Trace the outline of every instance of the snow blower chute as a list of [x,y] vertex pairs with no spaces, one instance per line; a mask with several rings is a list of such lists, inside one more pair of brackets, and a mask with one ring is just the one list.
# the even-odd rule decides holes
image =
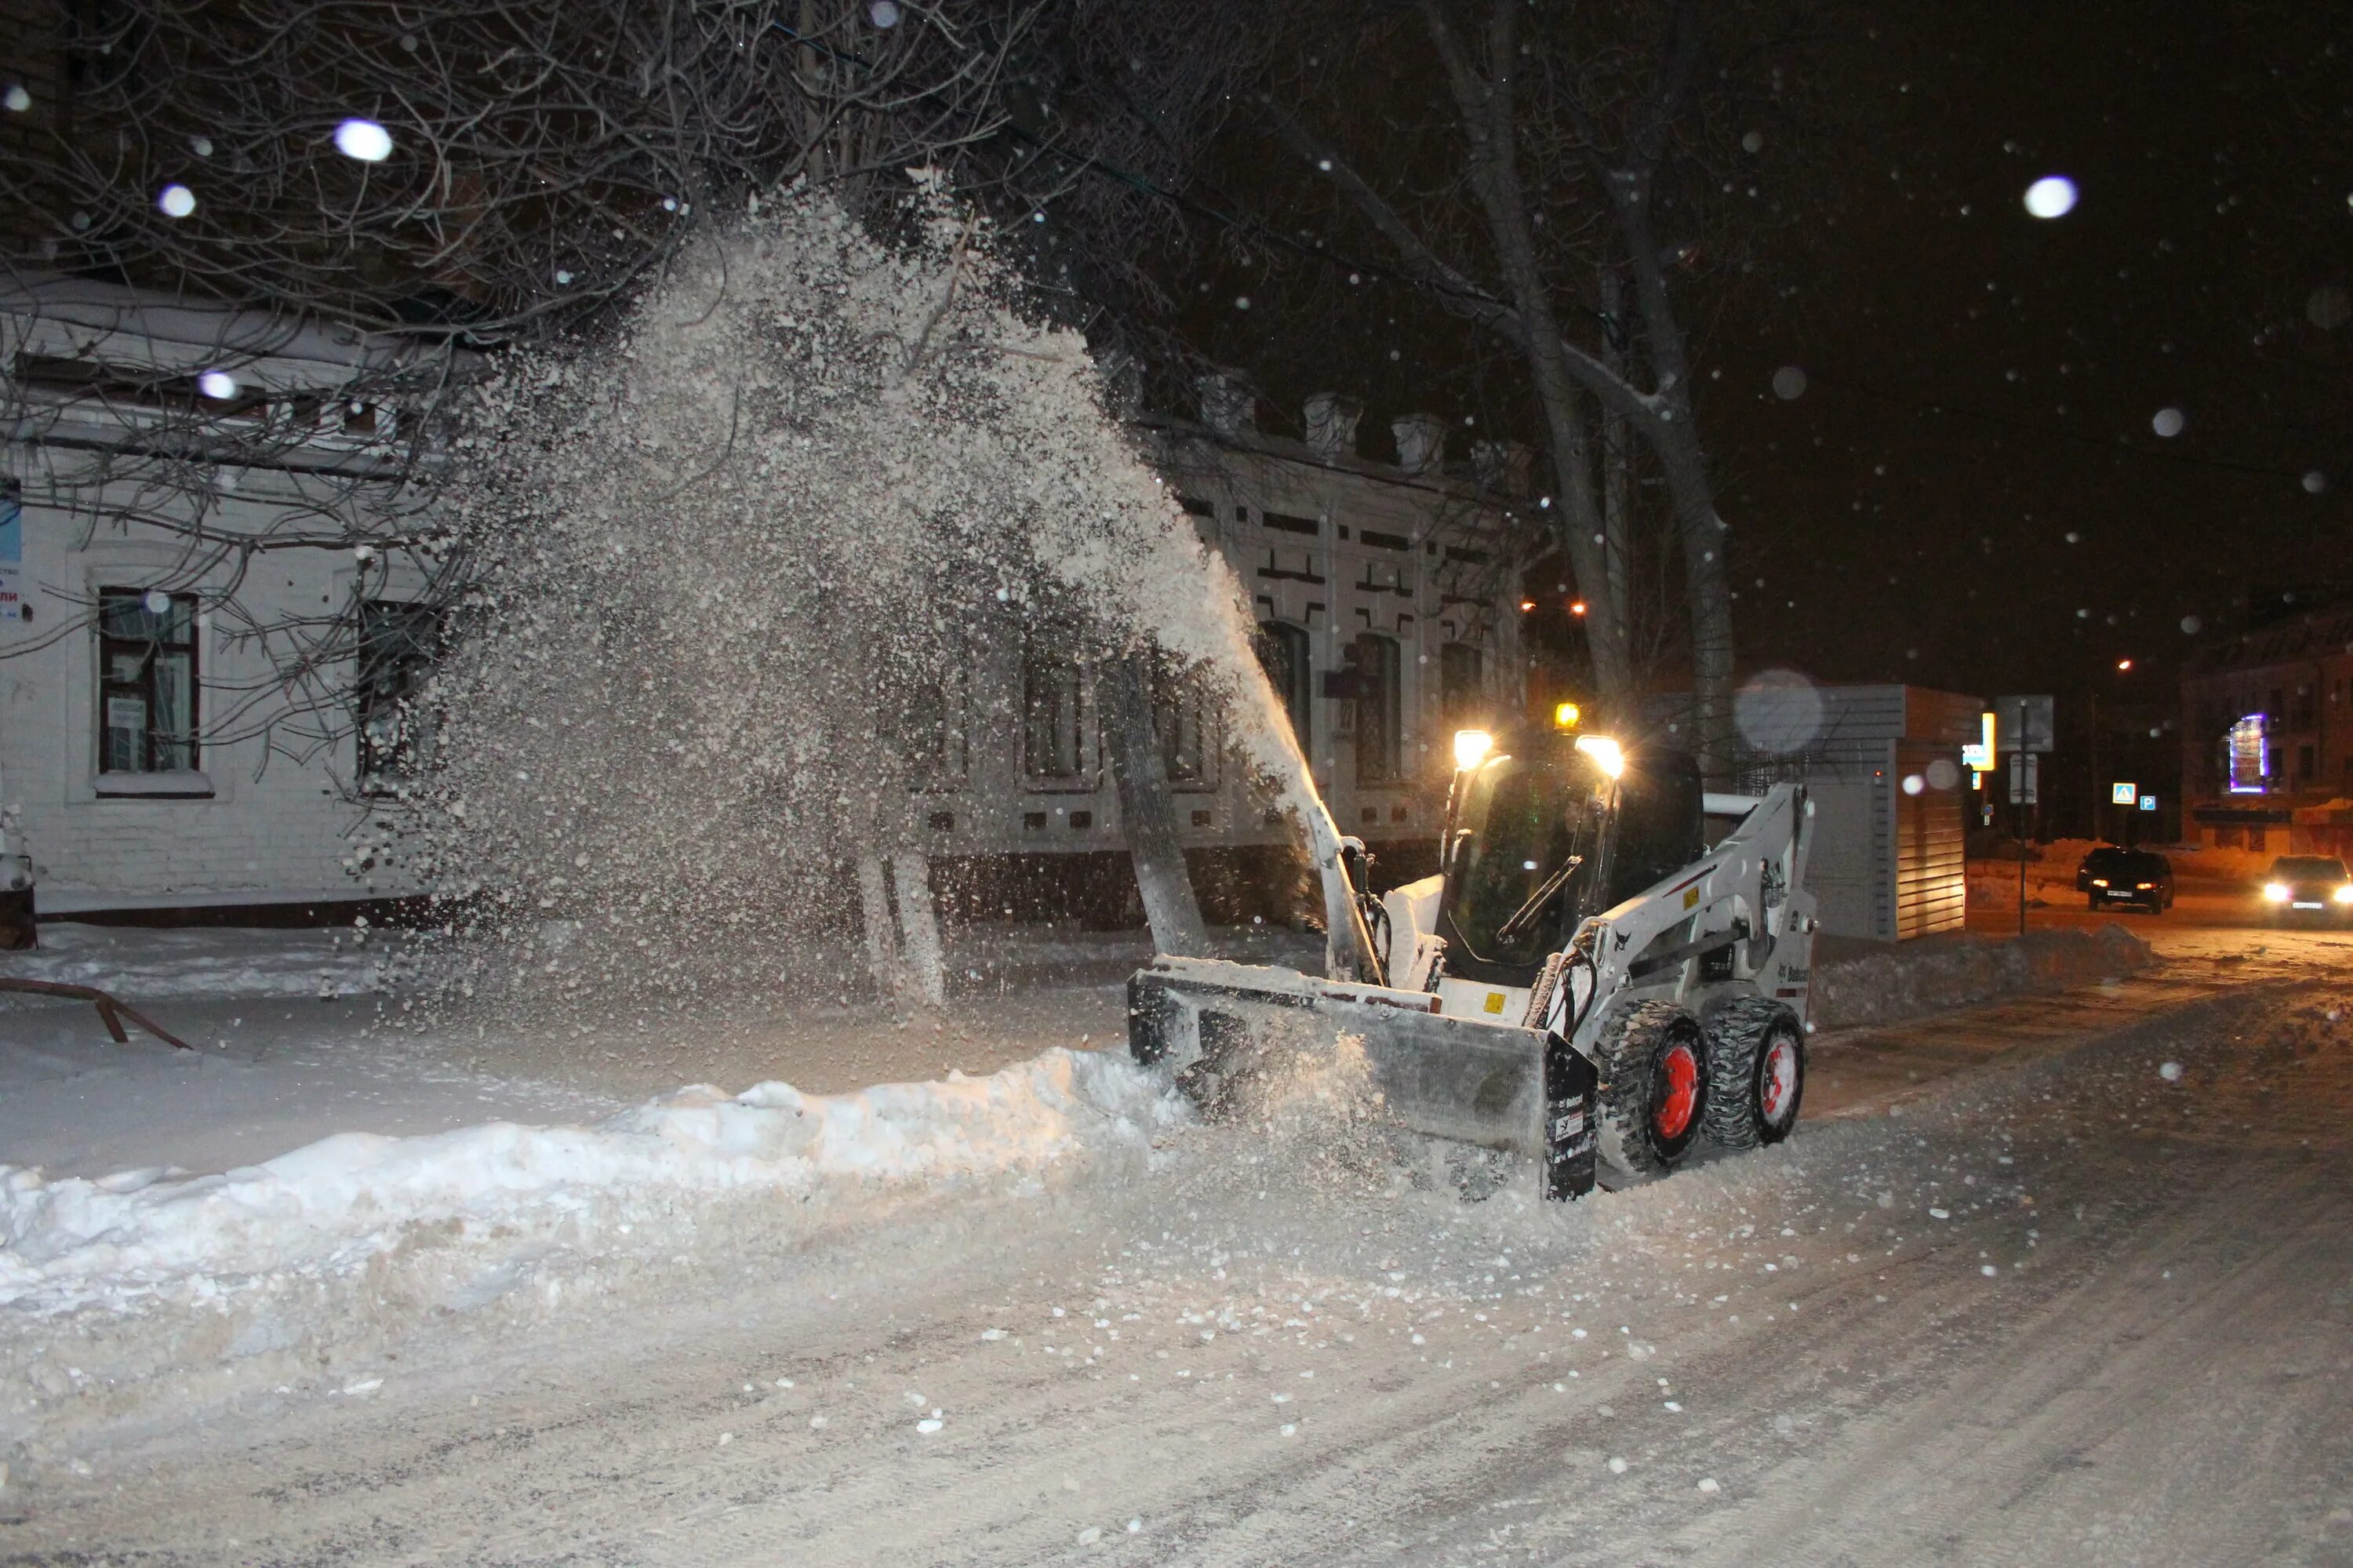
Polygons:
[[1161,1069],[1210,1117],[1229,1109],[1250,1085],[1345,1040],[1360,1043],[1364,1070],[1387,1118],[1413,1131],[1538,1160],[1546,1197],[1575,1198],[1601,1179],[1617,1185],[1672,1168],[1704,1134],[1726,1147],[1750,1148],[1788,1136],[1802,1098],[1813,908],[1803,884],[1812,814],[1801,784],[1778,783],[1760,798],[1707,793],[1689,756],[1665,749],[1630,751],[1578,727],[1574,705],[1562,704],[1553,725],[1503,737],[1459,733],[1438,874],[1370,898],[1363,845],[1344,836],[1311,791],[1305,816],[1326,905],[1328,978],[1209,959],[1160,957],[1129,981],[1130,1045],[1138,1062]]

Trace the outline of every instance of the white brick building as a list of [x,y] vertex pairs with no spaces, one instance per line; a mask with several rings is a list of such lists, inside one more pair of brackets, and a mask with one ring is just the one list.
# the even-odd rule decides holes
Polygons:
[[390,408],[351,397],[418,359],[415,346],[261,313],[172,303],[90,281],[57,279],[0,294],[0,365],[6,368],[6,429],[0,541],[0,788],[16,844],[32,859],[43,914],[346,900],[399,891],[345,872],[351,836],[370,810],[349,729],[354,668],[302,669],[322,630],[367,605],[420,594],[423,575],[353,545],[391,526],[399,493],[389,482],[398,432]]

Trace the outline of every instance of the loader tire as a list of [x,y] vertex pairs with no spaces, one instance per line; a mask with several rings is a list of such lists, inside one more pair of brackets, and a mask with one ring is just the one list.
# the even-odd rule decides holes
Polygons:
[[1701,1130],[1708,1099],[1707,1040],[1694,1017],[1670,1001],[1649,1001],[1628,1005],[1607,1022],[1597,1043],[1599,1086],[1597,1124],[1599,1158],[1620,1182],[1666,1172],[1686,1154]]
[[1712,1140],[1726,1149],[1746,1150],[1782,1141],[1795,1124],[1803,1091],[1806,1063],[1804,1027],[1791,1009],[1767,997],[1739,997],[1720,1010],[1710,1023],[1708,1057],[1709,1090],[1704,1118],[1705,1130]]

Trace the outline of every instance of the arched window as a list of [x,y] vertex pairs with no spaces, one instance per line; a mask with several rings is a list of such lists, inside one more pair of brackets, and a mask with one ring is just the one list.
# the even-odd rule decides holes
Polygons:
[[1310,637],[1305,628],[1291,623],[1272,620],[1260,624],[1256,640],[1257,656],[1288,718],[1300,747],[1304,754],[1312,744],[1310,723],[1311,665]]
[[1440,712],[1442,726],[1448,730],[1488,717],[1482,650],[1475,644],[1451,641],[1440,647]]
[[1033,787],[1089,788],[1093,768],[1092,715],[1088,710],[1084,669],[1072,652],[1070,630],[1055,622],[1029,628],[1024,642],[1022,749],[1024,768]]
[[1347,653],[1356,679],[1356,778],[1358,785],[1394,783],[1403,777],[1402,692],[1400,644],[1394,639],[1366,631],[1356,636]]

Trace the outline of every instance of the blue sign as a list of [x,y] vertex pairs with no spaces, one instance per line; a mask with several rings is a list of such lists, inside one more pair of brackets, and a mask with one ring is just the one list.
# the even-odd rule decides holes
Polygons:
[[2158,809],[2158,797],[2154,794],[2141,794],[2138,802],[2138,810],[2145,812],[2155,812]]

